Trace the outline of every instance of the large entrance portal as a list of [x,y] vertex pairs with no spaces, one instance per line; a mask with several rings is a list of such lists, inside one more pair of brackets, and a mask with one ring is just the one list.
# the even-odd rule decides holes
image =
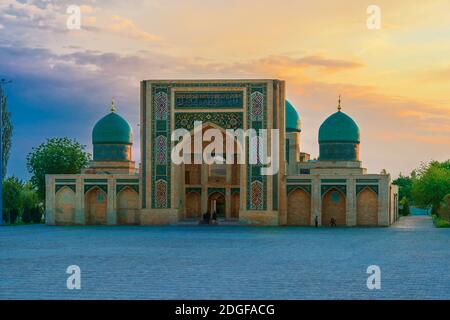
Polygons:
[[[208,212],[212,215],[215,211],[217,218],[230,220],[239,220],[241,180],[241,173],[242,165],[238,163],[238,151],[240,151],[240,146],[235,136],[230,135],[224,129],[213,124],[209,123],[202,128],[202,135],[206,135],[208,129],[216,129],[216,136],[221,136],[224,145],[211,151],[209,146],[211,142],[207,141],[203,141],[201,153],[193,148],[195,143],[191,142],[190,153],[184,155],[185,159],[190,159],[190,163],[185,163],[179,166],[181,189],[184,195],[183,207],[184,213],[184,219],[200,219],[202,215]],[[211,163],[204,163],[204,152],[215,160]],[[226,149],[226,143],[227,139],[232,139],[233,145],[233,150]],[[234,163],[223,163],[231,153]],[[194,141],[194,136],[191,136],[191,141]],[[196,159],[202,159],[200,164]]]

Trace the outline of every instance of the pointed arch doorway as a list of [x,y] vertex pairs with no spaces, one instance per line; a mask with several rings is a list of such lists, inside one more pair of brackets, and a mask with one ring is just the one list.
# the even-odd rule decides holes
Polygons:
[[216,212],[217,217],[220,218],[224,219],[225,217],[225,197],[222,193],[218,192],[213,192],[215,193],[210,194],[208,198],[208,212],[212,213]]

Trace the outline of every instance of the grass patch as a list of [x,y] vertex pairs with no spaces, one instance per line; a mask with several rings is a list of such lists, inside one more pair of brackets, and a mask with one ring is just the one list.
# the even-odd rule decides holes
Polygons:
[[447,220],[443,218],[439,217],[435,215],[433,215],[433,223],[436,228],[450,228],[450,221]]

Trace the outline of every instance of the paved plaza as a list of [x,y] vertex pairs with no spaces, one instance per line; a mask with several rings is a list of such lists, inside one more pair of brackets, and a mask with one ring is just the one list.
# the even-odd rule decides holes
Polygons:
[[[450,299],[450,229],[437,229],[432,227],[431,218],[423,216],[410,216],[401,220],[389,228],[326,228],[206,226],[134,227],[61,227],[38,225],[0,227],[0,299],[300,299]],[[66,267],[77,264],[81,269],[81,290],[68,290],[66,286]],[[369,290],[366,285],[367,275],[366,270],[369,265],[378,265],[381,269],[381,290]]]

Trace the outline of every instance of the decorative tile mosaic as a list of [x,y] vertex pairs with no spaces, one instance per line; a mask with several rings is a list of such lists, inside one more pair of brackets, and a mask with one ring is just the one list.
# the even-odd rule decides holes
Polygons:
[[188,112],[176,112],[175,115],[175,129],[183,128],[190,131],[194,128],[194,121],[201,121],[206,124],[207,122],[215,124],[220,127],[226,129],[236,129],[243,128],[243,112]]
[[135,192],[139,193],[139,185],[133,184],[117,184],[116,187],[116,194],[117,194],[125,188],[128,187],[135,191]]
[[170,115],[171,111],[170,102],[170,88],[165,85],[152,85],[152,112],[153,116],[151,129],[153,142],[152,169],[152,208],[162,209],[163,208],[170,208],[170,176],[171,172],[170,157],[171,144],[170,139]]
[[160,135],[156,137],[156,142],[155,140],[156,146],[156,163],[159,165],[163,165],[167,164],[167,139],[164,135]]
[[263,185],[261,181],[256,180],[251,183],[251,197],[250,201],[252,210],[263,210],[263,201],[264,197],[263,190]]
[[[170,154],[171,147],[170,134],[172,109],[171,104],[171,88],[215,88],[219,93],[221,88],[243,88],[246,93],[246,104],[248,109],[246,114],[247,128],[261,129],[267,127],[267,82],[263,81],[247,82],[189,82],[149,81],[143,86],[144,90],[151,90],[152,96],[151,108],[153,115],[150,128],[153,146],[151,159],[152,167],[152,176],[151,180],[152,190],[151,198],[152,208],[170,208],[171,177]],[[226,129],[244,128],[244,114],[240,112],[197,112],[199,113],[176,112],[174,116],[174,128],[185,128],[192,131],[194,120],[200,120],[204,122],[210,122]],[[247,209],[251,210],[251,199],[255,199],[253,208],[259,208],[266,209],[267,177],[260,175],[260,167],[255,170],[247,165]],[[185,95],[183,99],[189,98],[190,100],[178,100],[179,106],[209,109],[205,106],[217,104],[224,96],[214,94],[213,101],[208,101],[203,98],[197,100],[199,105],[193,105],[193,100]],[[167,138],[166,147],[166,164],[162,165],[156,164],[164,158],[158,155],[156,137],[162,135]],[[250,197],[250,186],[252,181],[259,181],[262,190],[257,197]],[[228,108],[239,100],[238,96],[234,96],[230,101],[237,98],[232,104],[228,102],[219,102],[227,104]],[[145,168],[142,172],[142,178],[145,183],[147,173]],[[147,161],[143,154],[143,164]],[[165,188],[160,184],[165,180]],[[167,198],[162,202],[163,194]],[[145,107],[142,115],[146,116]],[[147,128],[143,128],[144,135]],[[248,160],[248,148],[246,151]],[[145,200],[142,202],[144,208]],[[143,101],[145,106],[145,96]]]
[[159,179],[161,180],[156,181],[155,188],[155,197],[154,201],[155,203],[155,207],[159,209],[162,208],[167,208],[167,204],[168,192],[167,182],[165,180]]
[[158,120],[166,120],[167,118],[169,104],[168,106],[168,97],[166,92],[161,91],[155,94],[155,119]]
[[296,189],[301,189],[303,190],[309,194],[311,194],[311,185],[287,185],[287,194],[288,194],[292,191]]
[[243,108],[243,91],[221,91],[217,92],[211,91],[188,91],[190,92],[177,91],[174,98],[175,100],[175,109],[226,109]]
[[107,194],[108,192],[108,186],[105,184],[85,184],[84,187],[84,193],[86,193],[92,189],[96,187],[97,187],[102,190]]
[[379,191],[378,190],[378,185],[369,184],[367,185],[356,185],[356,194],[358,195],[364,188],[368,188],[372,190],[373,190],[377,195]]
[[[248,87],[248,91],[247,95],[248,99],[247,103],[248,107],[247,114],[247,128],[260,129],[267,129],[267,100],[266,96],[267,92],[267,86],[265,85],[250,84]],[[267,201],[266,197],[267,191],[267,176],[262,176],[260,172],[262,167],[260,159],[257,160],[259,164],[247,165],[247,210],[266,210],[267,206]],[[247,154],[247,159],[249,159],[250,147],[249,145],[246,150]],[[256,149],[252,150],[257,152],[259,144],[257,142]],[[259,151],[257,154],[259,158]]]
[[75,192],[76,192],[76,185],[74,184],[56,184],[55,187],[55,194],[61,189],[64,187],[68,187],[69,188]]
[[346,185],[322,185],[321,188],[321,196],[322,196],[326,193],[331,189],[336,189],[341,191],[345,195],[347,194],[347,190]]
[[225,196],[225,188],[208,188],[208,196],[216,192],[220,193]]

